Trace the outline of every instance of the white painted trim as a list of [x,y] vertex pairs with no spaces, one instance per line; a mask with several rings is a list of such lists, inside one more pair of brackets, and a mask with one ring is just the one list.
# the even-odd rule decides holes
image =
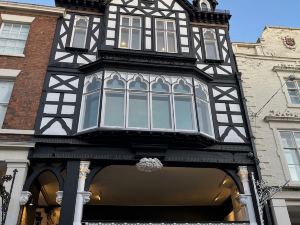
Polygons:
[[8,9],[12,10],[16,10],[23,11],[21,12],[27,11],[35,13],[45,13],[57,15],[63,15],[65,12],[65,8],[57,7],[44,6],[40,5],[28,4],[14,2],[2,1],[4,2],[0,2],[0,8]]
[[32,135],[34,134],[34,130],[27,130],[11,129],[0,129],[0,134],[19,134]]
[[0,145],[0,150],[4,148],[5,146],[5,149],[10,148],[11,151],[11,148],[19,150],[21,147],[21,149],[24,148],[31,148],[35,146],[35,143],[31,142],[1,142]]
[[16,77],[20,74],[21,70],[9,69],[0,69],[0,79],[3,78],[16,79]]
[[24,16],[9,14],[1,14],[1,17],[3,21],[8,22],[6,21],[13,22],[17,22],[26,23],[30,23],[28,24],[32,23],[35,18],[35,17],[28,16]]
[[24,58],[26,56],[24,54],[20,54],[6,53],[0,53],[0,56],[7,56],[20,57]]

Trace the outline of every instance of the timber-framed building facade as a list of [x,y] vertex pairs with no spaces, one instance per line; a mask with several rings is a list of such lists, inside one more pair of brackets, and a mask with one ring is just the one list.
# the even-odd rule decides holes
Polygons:
[[66,8],[67,12],[58,22],[35,127],[35,146],[29,153],[30,168],[22,193],[23,214],[20,218],[21,224],[32,224],[49,220],[56,221],[61,225],[98,224],[180,224],[184,223],[211,224],[263,224],[254,182],[258,178],[256,155],[253,148],[244,105],[240,79],[231,47],[228,31],[230,15],[228,11],[216,10],[216,0],[202,0],[191,3],[184,0],[150,0],[72,1],[56,0],[57,6]]

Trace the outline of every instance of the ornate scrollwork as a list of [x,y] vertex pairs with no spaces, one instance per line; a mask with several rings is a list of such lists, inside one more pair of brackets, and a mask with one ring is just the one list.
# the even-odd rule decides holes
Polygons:
[[155,158],[142,158],[136,165],[136,167],[139,171],[144,172],[153,172],[159,170],[163,168],[163,165],[159,159]]

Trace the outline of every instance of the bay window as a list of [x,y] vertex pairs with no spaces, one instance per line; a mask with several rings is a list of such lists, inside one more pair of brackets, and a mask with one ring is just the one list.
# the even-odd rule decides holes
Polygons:
[[213,60],[220,60],[219,50],[218,48],[218,44],[215,31],[214,29],[203,29],[204,44],[205,48],[206,59]]
[[78,48],[85,48],[86,46],[86,42],[88,26],[89,19],[85,16],[76,16],[75,18],[72,37],[71,43],[71,47]]
[[136,50],[140,50],[141,48],[141,26],[142,22],[141,21],[141,17],[125,16],[121,16],[119,36],[119,47],[122,48],[132,49]]
[[2,127],[6,113],[8,104],[10,99],[14,83],[15,82],[10,81],[0,80],[0,116],[0,128]]
[[156,37],[156,50],[160,52],[164,52],[175,53],[177,52],[177,48],[176,31],[176,25],[175,21],[171,20],[168,20],[156,19],[155,29]]
[[280,133],[281,141],[284,153],[292,181],[300,181],[300,132],[286,131],[280,131]]
[[[148,75],[144,74],[124,73],[105,71],[100,80],[99,75],[93,78],[94,75],[86,78],[89,82],[86,82],[83,94],[83,98],[82,109],[80,118],[81,124],[79,131],[97,126],[100,117],[101,117],[100,128],[111,128],[166,131],[185,132],[199,132],[211,137],[214,137],[213,127],[210,109],[209,99],[206,85],[197,79],[172,76]],[[101,89],[100,85],[103,85],[103,95],[101,98]]]

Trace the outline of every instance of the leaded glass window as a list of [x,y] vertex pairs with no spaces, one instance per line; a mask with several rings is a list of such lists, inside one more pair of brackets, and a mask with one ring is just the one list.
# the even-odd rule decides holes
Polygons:
[[203,29],[204,43],[205,47],[206,59],[215,60],[219,60],[220,58],[218,46],[218,44],[215,31],[214,29]]
[[122,48],[126,48],[130,49],[139,50],[141,49],[141,34],[142,22],[141,17],[123,16],[121,16],[120,28],[119,47]]
[[78,16],[75,17],[75,18],[73,30],[73,34],[71,44],[72,47],[77,48],[85,48],[86,46],[86,41],[88,26],[88,17]]
[[1,128],[4,121],[5,116],[7,109],[7,108],[11,95],[14,83],[15,82],[10,81],[0,80],[0,128]]
[[160,52],[164,52],[175,53],[177,52],[177,48],[176,31],[176,26],[175,21],[169,20],[165,20],[157,19],[156,22],[155,26],[156,36],[156,50]]

